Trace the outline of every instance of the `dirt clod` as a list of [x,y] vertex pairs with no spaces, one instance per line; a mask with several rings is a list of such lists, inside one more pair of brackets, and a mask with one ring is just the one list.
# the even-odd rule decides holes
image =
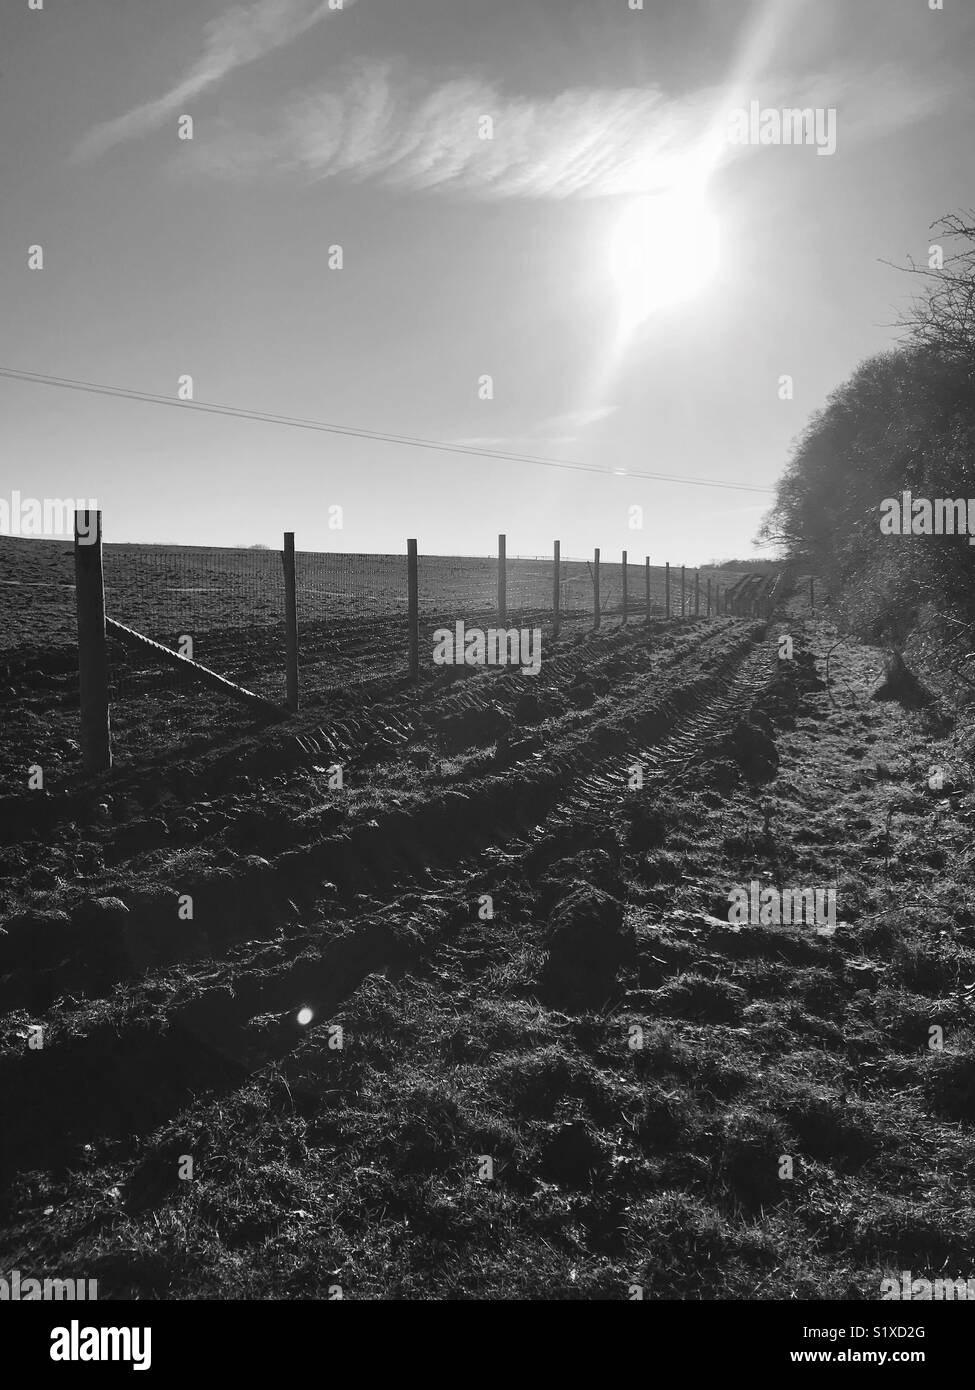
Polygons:
[[599,1003],[612,988],[619,970],[635,960],[636,940],[633,925],[627,925],[621,903],[596,887],[584,886],[557,904],[551,913],[547,934],[548,956],[544,978],[559,997],[568,1001]]

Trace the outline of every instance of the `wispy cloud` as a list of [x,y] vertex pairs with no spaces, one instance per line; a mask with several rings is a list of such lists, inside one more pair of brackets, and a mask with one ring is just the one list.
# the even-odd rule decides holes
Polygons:
[[[173,88],[160,97],[137,107],[122,116],[96,126],[81,141],[75,151],[77,159],[88,159],[98,156],[124,140],[144,135],[184,109],[187,102],[214,85],[238,68],[293,40],[331,13],[338,13],[326,0],[257,0],[249,5],[234,5],[204,26],[200,55]],[[344,0],[343,9],[349,9],[356,0]]]
[[374,180],[405,191],[447,190],[485,197],[593,195],[630,192],[669,184],[687,165],[689,150],[698,146],[703,160],[715,94],[702,93],[671,99],[657,89],[573,89],[545,99],[506,95],[497,84],[474,77],[429,82],[393,63],[361,62],[345,70],[337,86],[303,93],[286,105],[270,133],[228,129],[193,150],[193,162],[208,172],[242,176],[277,170],[319,179],[342,175],[357,180]]
[[542,421],[537,427],[539,434],[558,433],[562,431],[570,431],[574,434],[580,430],[597,423],[615,413],[618,408],[614,404],[594,407],[578,409],[554,416]]
[[542,420],[528,432],[515,435],[462,437],[450,441],[455,445],[472,448],[481,448],[509,452],[529,453],[536,452],[542,447],[547,450],[568,447],[578,442],[582,431],[615,413],[618,408],[615,404],[589,408],[577,409]]
[[[655,87],[612,89],[576,88],[545,99],[506,94],[497,84],[480,78],[426,79],[398,64],[363,61],[344,69],[329,86],[300,94],[253,131],[229,126],[181,157],[181,166],[229,177],[282,174],[316,180],[342,176],[406,191],[453,192],[476,198],[612,196],[652,192],[755,149],[728,144],[729,92],[720,86],[672,97]],[[932,110],[931,92],[888,68],[869,72],[850,70],[828,76],[764,78],[755,92],[735,93],[735,99],[756,99],[766,106],[838,106],[840,143],[873,138],[911,123]]]

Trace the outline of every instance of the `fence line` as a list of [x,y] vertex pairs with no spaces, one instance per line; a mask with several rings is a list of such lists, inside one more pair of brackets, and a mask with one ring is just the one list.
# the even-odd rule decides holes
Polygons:
[[[254,571],[254,605],[262,614],[260,649],[282,663],[286,699],[269,699],[193,657],[192,649],[178,652],[121,620],[129,614],[107,615],[102,546],[102,513],[77,512],[74,546],[82,748],[85,771],[107,770],[112,762],[108,636],[269,716],[284,717],[300,708],[300,670],[313,671],[313,659],[301,656],[300,635],[324,649],[317,659],[325,685],[330,667],[386,644],[391,653],[387,673],[392,673],[397,642],[402,641],[404,679],[419,680],[421,665],[421,623],[495,614],[501,630],[516,616],[535,625],[550,621],[553,638],[569,619],[591,620],[592,631],[599,631],[604,614],[618,615],[624,628],[635,611],[626,550],[617,564],[606,562],[596,547],[591,561],[563,559],[559,540],[554,540],[552,559],[508,559],[505,533],[499,534],[497,560],[431,557],[421,566],[416,538],[408,539],[405,556],[346,557],[295,551],[295,533],[285,532],[276,583],[273,578],[273,551]],[[724,586],[706,576],[706,617],[764,615],[771,611],[770,585],[766,576],[752,573]],[[233,666],[234,641],[224,630],[228,622],[252,644],[259,629],[235,625],[222,597],[209,614],[222,641],[211,641],[209,662]],[[671,565],[663,565],[663,603],[653,597],[650,557],[644,557],[645,623],[671,619]],[[207,578],[216,573],[219,593],[236,593],[240,575],[213,562],[213,550],[201,549]],[[344,559],[353,569],[352,609],[348,590],[331,588],[334,566]],[[380,586],[356,588],[358,559],[369,559]],[[688,614],[686,566],[681,566],[680,614]],[[694,619],[700,619],[701,575],[694,570]],[[211,590],[179,587],[171,592],[209,595]],[[264,675],[249,645],[251,674]],[[355,605],[360,595],[368,606],[368,619]],[[152,548],[147,558],[159,566],[159,548]],[[427,595],[421,589],[421,577],[435,586]],[[162,556],[163,572],[168,578],[170,561]],[[352,632],[352,647],[341,647]],[[517,601],[512,604],[512,579]]]

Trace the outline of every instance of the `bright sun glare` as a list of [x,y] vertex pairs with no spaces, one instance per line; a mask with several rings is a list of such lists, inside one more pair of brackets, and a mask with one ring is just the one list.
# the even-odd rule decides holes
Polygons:
[[718,260],[717,223],[701,188],[681,188],[633,199],[623,209],[612,238],[610,267],[620,297],[620,325],[622,331],[630,332],[657,310],[672,306],[698,293],[714,274]]

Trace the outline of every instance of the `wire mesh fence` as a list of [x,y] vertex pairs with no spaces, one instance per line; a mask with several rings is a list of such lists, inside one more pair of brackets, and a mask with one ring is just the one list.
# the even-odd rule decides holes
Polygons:
[[42,544],[32,538],[4,536],[0,538],[0,599],[4,618],[0,626],[0,653],[5,654],[37,648],[45,651],[68,646],[75,638],[75,585],[73,550],[71,544],[52,541]]
[[[104,546],[105,605],[109,616],[175,652],[271,697],[281,692],[284,645],[284,592],[282,563],[278,552],[259,549],[135,546]],[[150,679],[159,691],[184,692],[192,682],[192,672],[162,662],[148,650],[144,654],[113,640],[110,667],[114,699],[124,699],[141,694]]]
[[[44,704],[43,728],[25,703],[23,737],[46,768],[67,766],[80,755],[88,772],[104,766],[105,749],[120,762],[195,758],[288,709],[321,710],[320,722],[389,695],[444,664],[480,660],[463,635],[453,637],[449,659],[442,629],[482,629],[488,664],[535,664],[518,656],[517,631],[544,665],[557,631],[570,640],[597,627],[611,635],[623,623],[725,615],[756,616],[766,581],[750,569],[685,569],[646,564],[604,557],[507,556],[502,569],[498,556],[444,556],[419,553],[413,570],[409,555],[294,551],[288,535],[283,550],[105,543],[99,550],[93,603],[91,567],[69,543],[0,536],[0,595],[7,600],[0,639],[0,674],[11,691],[21,689]],[[92,650],[101,647],[104,657],[96,702],[85,694]],[[17,783],[23,769],[0,764],[0,785]]]
[[[718,586],[729,592],[739,573],[642,564],[628,558],[531,556],[444,556],[419,553],[377,554],[295,551],[290,533],[283,549],[104,544],[95,571],[67,544],[24,542],[19,549],[0,547],[0,584],[17,589],[27,652],[50,648],[51,678],[62,682],[82,668],[82,743],[86,746],[85,653],[100,642],[102,609],[107,618],[108,691],[99,696],[120,757],[154,749],[203,749],[224,731],[231,735],[247,723],[242,707],[258,719],[298,708],[337,707],[335,701],[377,699],[446,661],[443,630],[480,629],[488,644],[487,664],[517,660],[514,631],[539,630],[546,645],[560,632],[667,618],[703,619],[719,613]],[[472,654],[457,631],[449,662],[477,660],[477,634]],[[91,638],[79,640],[81,614]]]
[[408,573],[406,555],[296,552],[296,596],[300,683],[303,698],[328,690],[405,675],[408,668]]
[[[129,627],[271,699],[283,699],[285,677],[285,587],[281,553],[261,548],[250,549],[105,545],[106,611]],[[557,567],[552,556],[507,557],[500,591],[498,557],[420,555],[417,564],[417,610],[420,666],[432,662],[433,634],[442,625],[533,624],[551,636],[558,616],[559,626],[595,622],[597,578],[599,619],[707,616],[705,580],[686,570],[682,587],[680,567],[653,566],[616,560],[563,557]],[[409,670],[409,563],[406,555],[297,551],[295,559],[300,681],[303,695],[398,676]],[[112,687],[116,700],[140,694],[150,678],[160,691],[182,692],[193,682],[193,672],[162,665],[149,653],[117,650],[113,642]]]

